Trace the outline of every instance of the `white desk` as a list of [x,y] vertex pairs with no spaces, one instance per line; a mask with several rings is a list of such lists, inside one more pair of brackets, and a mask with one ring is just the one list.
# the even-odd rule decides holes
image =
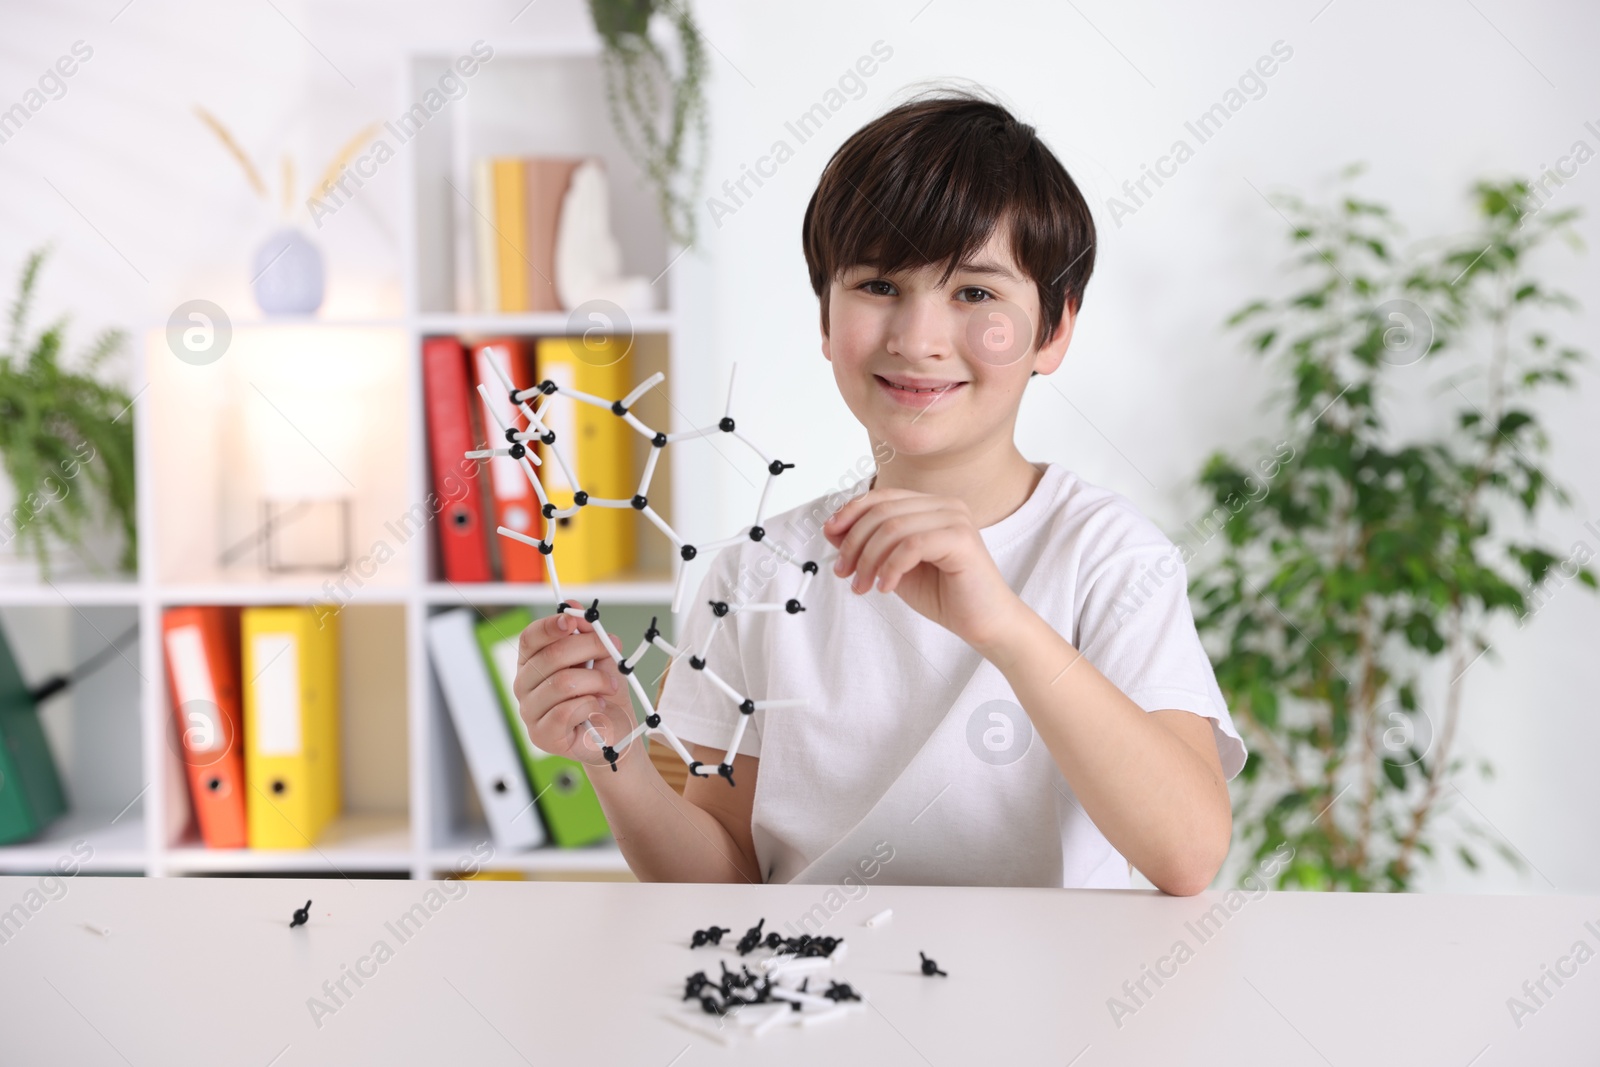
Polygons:
[[[1506,1001],[1581,940],[1600,951],[1600,897],[1487,897],[1267,894],[1228,913],[1222,892],[1184,899],[1139,892],[873,886],[832,915],[825,932],[846,937],[851,950],[836,970],[871,1002],[852,1016],[803,1029],[784,1027],[725,1047],[672,1021],[715,1022],[679,999],[686,974],[739,961],[731,946],[759,916],[780,932],[825,898],[826,887],[456,882],[403,942],[389,926],[442,883],[345,879],[149,879],[76,876],[0,943],[0,1064],[102,1065],[503,1064],[630,1064],[659,1067],[711,1064],[1120,1064],[1335,1065],[1434,1064],[1448,1067],[1600,1063],[1600,956],[1586,961],[1518,1029]],[[383,940],[392,949],[334,1013],[315,1023],[306,1002]],[[1162,965],[1171,976],[1117,1026],[1108,1004],[1167,954],[1182,939],[1193,956]],[[38,877],[0,877],[0,910],[24,899]],[[714,923],[733,928],[720,948],[689,949],[691,931]],[[918,950],[937,959],[948,979],[918,974]],[[310,924],[290,930],[291,912],[312,898]],[[890,923],[868,930],[862,920],[890,907]],[[1200,929],[1201,915],[1221,902],[1223,917]]]

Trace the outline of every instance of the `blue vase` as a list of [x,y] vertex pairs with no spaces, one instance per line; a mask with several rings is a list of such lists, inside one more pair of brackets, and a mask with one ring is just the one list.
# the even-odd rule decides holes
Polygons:
[[319,309],[324,299],[325,283],[323,259],[320,249],[297,229],[286,227],[272,233],[257,249],[251,267],[252,286],[259,307],[268,316],[313,314]]

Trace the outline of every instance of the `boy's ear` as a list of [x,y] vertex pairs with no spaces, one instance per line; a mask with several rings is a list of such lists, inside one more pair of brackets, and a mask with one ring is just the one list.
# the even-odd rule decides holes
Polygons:
[[1036,354],[1034,365],[1034,373],[1047,375],[1054,372],[1063,362],[1075,326],[1076,312],[1070,307],[1070,302],[1064,301],[1062,313],[1054,334]]

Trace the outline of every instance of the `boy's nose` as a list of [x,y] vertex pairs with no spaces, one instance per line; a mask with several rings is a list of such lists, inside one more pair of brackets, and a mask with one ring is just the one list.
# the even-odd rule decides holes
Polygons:
[[933,358],[953,358],[957,355],[956,342],[957,332],[946,312],[933,301],[908,300],[897,310],[892,320],[887,343],[888,352],[908,360],[921,360]]

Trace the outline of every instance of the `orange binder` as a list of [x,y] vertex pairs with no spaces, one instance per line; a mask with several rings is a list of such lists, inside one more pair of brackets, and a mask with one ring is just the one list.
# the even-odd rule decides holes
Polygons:
[[[497,456],[489,459],[489,480],[494,506],[495,523],[534,538],[542,537],[543,521],[538,498],[525,472],[518,461],[508,456]],[[474,350],[476,380],[487,385],[490,398],[497,406],[501,421],[520,429],[526,428],[526,422],[511,402],[500,377],[487,362],[495,360],[509,379],[521,390],[534,385],[530,359],[522,342],[512,338],[500,338],[479,343]],[[501,567],[501,579],[508,582],[539,582],[544,580],[544,558],[537,548],[498,534],[491,528],[489,533],[498,550]],[[497,422],[484,412],[490,447],[505,448],[508,443],[502,438],[496,439]]]
[[170,608],[163,613],[163,644],[171,696],[191,798],[202,841],[210,848],[243,848],[247,843],[246,802],[242,750],[242,721],[239,684],[239,609],[220,605]]

